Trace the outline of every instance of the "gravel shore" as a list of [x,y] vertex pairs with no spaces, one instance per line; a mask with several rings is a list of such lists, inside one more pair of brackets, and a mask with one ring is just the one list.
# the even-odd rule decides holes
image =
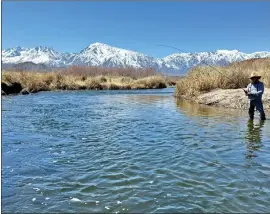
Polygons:
[[[182,97],[189,100],[192,100],[200,104],[202,104],[221,107],[239,109],[248,109],[248,99],[245,95],[242,89],[219,89],[209,92],[205,93],[193,98],[185,97],[186,96]],[[265,111],[270,111],[270,88],[266,88],[263,95],[263,103]]]

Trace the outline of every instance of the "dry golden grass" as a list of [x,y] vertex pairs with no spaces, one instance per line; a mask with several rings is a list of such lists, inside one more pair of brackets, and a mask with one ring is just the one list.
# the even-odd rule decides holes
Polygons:
[[262,76],[261,81],[263,81],[266,87],[270,87],[270,58],[263,59],[253,59],[240,62],[232,63],[231,65],[224,67],[215,67],[215,69],[208,66],[201,66],[193,69],[189,71],[187,77],[177,81],[175,95],[176,97],[187,96],[195,96],[218,88],[223,89],[234,89],[246,87],[249,82],[250,82],[249,77],[250,74],[255,71],[259,73]]
[[175,86],[177,82],[178,81],[184,78],[183,76],[166,76],[166,80],[165,78],[167,84],[170,86]]
[[22,87],[31,93],[42,91],[61,90],[98,90],[107,89],[111,90],[126,89],[148,89],[165,88],[167,87],[164,76],[151,76],[139,78],[131,77],[117,76],[107,75],[109,76],[97,75],[98,76],[85,75],[85,73],[70,73],[59,71],[61,72],[25,72],[3,71],[2,74],[2,84],[11,85],[15,83],[19,83]]
[[131,68],[104,68],[100,67],[84,66],[71,66],[61,70],[61,73],[63,73],[67,75],[81,76],[83,78],[90,77],[88,76],[94,77],[99,76],[103,76],[110,77],[108,76],[115,77],[121,77],[119,76],[125,77],[129,77],[133,79],[135,79],[152,76],[160,76],[161,74],[150,68],[141,69]]

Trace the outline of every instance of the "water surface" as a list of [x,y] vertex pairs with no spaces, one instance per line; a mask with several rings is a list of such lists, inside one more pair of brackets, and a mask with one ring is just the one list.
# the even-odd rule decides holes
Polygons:
[[270,120],[263,123],[256,119],[253,123],[248,122],[246,112],[213,108],[203,106],[181,100],[174,100],[173,89],[164,89],[160,90],[44,92],[27,96],[11,96],[2,98],[2,212],[111,212],[115,213],[168,212],[270,212]]

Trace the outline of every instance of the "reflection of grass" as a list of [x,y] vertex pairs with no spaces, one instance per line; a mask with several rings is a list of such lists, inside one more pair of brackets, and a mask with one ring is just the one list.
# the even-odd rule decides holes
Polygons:
[[132,103],[145,104],[152,104],[162,101],[169,103],[170,102],[166,102],[170,100],[167,99],[170,99],[170,96],[164,96],[156,95],[150,94],[152,95],[141,95],[131,96],[127,96],[122,98],[123,101],[127,100],[128,103]]
[[191,101],[189,101],[182,99],[176,99],[176,104],[179,108],[185,112],[186,112],[186,114],[194,116],[208,116],[210,114],[214,115],[218,114],[219,111],[215,108],[210,107],[201,105]]
[[218,89],[216,88],[225,89],[233,89],[246,87],[250,81],[249,76],[251,72],[256,71],[262,75],[262,80],[266,87],[270,87],[270,58],[263,59],[253,59],[240,62],[232,63],[231,65],[224,67],[217,67],[214,69],[208,66],[203,66],[192,69],[184,79],[177,81],[175,94],[178,98],[184,95],[195,96],[203,92],[207,92],[213,89]]
[[2,71],[2,83],[5,83],[7,85],[11,85],[15,83],[19,83],[22,87],[30,92],[46,91],[57,90],[78,90],[93,89],[97,90],[106,89],[149,89],[166,88],[167,86],[164,77],[159,75],[153,76],[137,77],[139,78],[124,76],[113,76],[109,75],[105,76],[103,75],[93,76],[87,75],[84,73],[78,73],[52,72],[48,72],[44,73],[40,72],[14,72]]
[[176,105],[188,115],[191,116],[214,116],[231,115],[231,114],[235,115],[236,111],[235,112],[231,112],[231,110],[222,108],[217,108],[199,104],[195,102],[187,100],[181,99],[176,99]]

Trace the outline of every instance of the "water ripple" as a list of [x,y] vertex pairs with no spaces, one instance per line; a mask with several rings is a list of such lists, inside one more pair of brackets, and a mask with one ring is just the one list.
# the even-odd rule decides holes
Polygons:
[[43,92],[32,96],[14,96],[7,100],[3,99],[3,109],[9,109],[2,112],[2,207],[5,212],[110,212],[118,213],[129,212],[155,212],[159,213],[180,212],[270,212],[269,206],[270,190],[269,182],[270,168],[270,125],[268,121],[262,124],[256,120],[252,124],[247,121],[245,112],[208,107],[181,100],[174,100],[172,88],[160,90],[116,91]]

